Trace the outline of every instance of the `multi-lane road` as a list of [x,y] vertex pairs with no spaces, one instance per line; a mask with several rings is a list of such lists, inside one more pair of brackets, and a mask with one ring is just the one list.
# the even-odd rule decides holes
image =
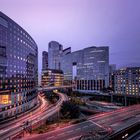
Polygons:
[[[33,136],[35,135],[23,139],[30,140],[62,140],[75,139],[88,134],[92,134],[98,130],[102,130],[106,131],[106,134],[108,134],[119,131],[135,123],[140,121],[140,105],[133,105],[135,106],[126,107],[113,111],[96,115],[89,117],[86,121],[76,124],[71,125],[63,128],[58,128],[55,130],[44,134]],[[59,111],[61,105],[63,101],[68,100],[67,96],[64,94],[60,93],[56,91],[56,94],[58,94],[60,98],[58,101],[55,105],[56,106],[49,107],[47,102],[44,98],[40,97],[39,98],[41,99],[42,103],[41,107],[29,114],[11,122],[1,125],[0,126],[0,140],[4,140],[11,137],[12,135],[17,133],[21,131],[23,131],[23,123],[28,120],[29,123],[33,126],[36,124],[44,122],[44,120]]]
[[106,130],[108,134],[111,133],[115,132],[120,131],[120,130],[130,126],[135,123],[140,121],[140,105],[136,105],[132,106],[123,108],[110,112],[89,117],[87,121],[77,124],[76,124],[59,129],[43,134],[35,136],[30,136],[30,138],[24,138],[27,140],[62,140],[75,139],[75,138],[83,136],[100,129],[101,130]]
[[23,129],[25,122],[27,122],[28,121],[31,126],[33,126],[37,124],[41,123],[49,117],[56,113],[57,112],[58,112],[63,101],[67,100],[67,96],[61,93],[57,92],[55,93],[58,94],[60,98],[59,99],[55,105],[56,106],[48,106],[48,103],[43,97],[39,96],[39,97],[42,102],[41,106],[36,110],[32,112],[27,115],[20,118],[11,122],[1,125],[0,126],[0,136],[1,140],[6,140],[4,139],[10,138],[17,133],[23,131],[24,127]]

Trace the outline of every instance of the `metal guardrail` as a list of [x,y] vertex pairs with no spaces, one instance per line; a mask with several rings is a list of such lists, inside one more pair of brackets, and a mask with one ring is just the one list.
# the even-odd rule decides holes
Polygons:
[[140,135],[140,130],[138,130],[138,131],[126,139],[127,140],[132,140],[138,135]]
[[128,127],[120,129],[119,131],[112,133],[114,134],[108,135],[102,139],[105,140],[114,140],[114,138],[118,136],[119,135],[120,135],[131,128],[133,128],[137,126],[138,124],[140,128],[140,121],[137,122]]

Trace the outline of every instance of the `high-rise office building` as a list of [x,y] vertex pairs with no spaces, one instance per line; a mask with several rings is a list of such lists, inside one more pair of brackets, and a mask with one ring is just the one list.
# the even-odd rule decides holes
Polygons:
[[33,106],[37,104],[37,91],[36,87],[38,84],[38,48],[35,42],[32,38],[27,32],[11,19],[1,12],[0,13],[0,111],[0,119],[13,116],[17,114],[25,111],[33,107]]
[[82,91],[95,91],[100,90],[104,88],[109,86],[109,47],[96,47],[92,46],[94,47],[90,47],[74,52],[70,53],[61,57],[61,69],[63,70],[64,74],[64,80],[67,81],[73,81],[73,79],[76,83],[76,90]]
[[44,70],[48,69],[48,52],[44,51],[42,53],[42,70]]
[[70,47],[63,50],[63,46],[57,42],[56,41],[52,41],[49,43],[48,50],[48,69],[42,69],[42,77],[41,82],[42,86],[59,86],[63,85],[63,79],[64,81],[63,72],[61,70],[61,58],[66,55],[70,53],[71,53],[71,49]]
[[129,68],[125,68],[123,69],[117,70],[114,72],[113,73],[114,78],[114,82],[113,86],[114,84],[113,90],[114,88],[114,94],[127,95],[136,96],[140,96],[140,67],[127,67]]
[[48,65],[50,69],[56,69],[60,70],[61,68],[60,60],[63,52],[63,46],[57,42],[55,41],[51,41],[50,43],[49,41],[48,54]]

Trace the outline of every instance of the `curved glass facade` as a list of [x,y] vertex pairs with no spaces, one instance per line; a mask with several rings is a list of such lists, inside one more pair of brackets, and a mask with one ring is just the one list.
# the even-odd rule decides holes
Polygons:
[[[38,50],[37,46],[35,42],[28,33],[12,20],[8,17],[2,13],[0,11],[0,112],[1,112],[7,109],[7,110],[11,108],[20,106],[21,107],[17,108],[18,112],[21,111],[25,111],[25,110],[30,108],[30,106],[23,106],[26,102],[26,104],[32,100],[36,99],[37,95],[37,92],[36,87],[38,83]],[[33,103],[35,104],[37,100]]]

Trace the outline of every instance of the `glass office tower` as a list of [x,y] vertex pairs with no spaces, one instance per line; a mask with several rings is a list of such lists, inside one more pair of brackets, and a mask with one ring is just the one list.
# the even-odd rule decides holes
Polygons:
[[49,41],[48,54],[48,67],[51,69],[56,69],[60,70],[61,68],[60,60],[63,52],[63,46],[57,42],[55,41],[51,41],[50,43]]
[[74,81],[76,85],[75,86],[75,90],[82,91],[98,91],[109,86],[109,47],[104,46],[102,47],[98,47],[92,46],[94,47],[89,47],[82,50],[77,51],[64,55],[63,56],[61,59],[61,69],[63,70],[64,74],[64,80],[67,81]]

